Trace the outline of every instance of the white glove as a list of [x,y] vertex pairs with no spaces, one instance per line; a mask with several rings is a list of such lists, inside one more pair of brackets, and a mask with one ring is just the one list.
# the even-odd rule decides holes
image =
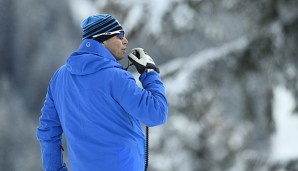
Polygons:
[[141,75],[145,70],[152,69],[159,73],[159,69],[156,66],[153,60],[147,53],[144,49],[140,48],[135,48],[131,50],[131,53],[129,53],[128,58],[135,66],[137,70]]

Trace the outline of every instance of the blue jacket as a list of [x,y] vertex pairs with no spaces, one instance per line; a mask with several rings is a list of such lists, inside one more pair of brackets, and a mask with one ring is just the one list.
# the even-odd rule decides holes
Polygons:
[[150,126],[154,126],[164,124],[167,118],[168,107],[165,95],[165,89],[158,74],[154,71],[142,74],[139,78],[144,88],[140,88],[131,74],[123,69],[108,50],[98,42],[90,39],[85,39],[82,43],[78,50],[69,57],[65,65],[58,69],[51,79],[48,88],[46,97],[37,129],[37,137],[40,143],[41,147],[43,169],[47,171],[63,171],[67,169],[64,163],[60,148],[61,144],[61,135],[64,133],[67,145],[70,167],[72,171],[140,171],[144,170],[144,153],[145,141],[143,131],[140,123]]

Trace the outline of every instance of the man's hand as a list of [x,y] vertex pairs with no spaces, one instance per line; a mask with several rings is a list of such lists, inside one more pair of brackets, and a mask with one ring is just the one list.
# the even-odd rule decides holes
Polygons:
[[148,69],[152,69],[159,73],[159,69],[155,66],[155,64],[153,60],[147,53],[144,49],[140,48],[135,48],[131,50],[131,53],[129,53],[128,58],[135,66],[138,72],[141,74],[146,70]]

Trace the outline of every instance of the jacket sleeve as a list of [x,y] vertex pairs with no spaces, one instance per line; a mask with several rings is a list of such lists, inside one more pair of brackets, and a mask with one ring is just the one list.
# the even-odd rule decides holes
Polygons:
[[165,93],[165,89],[161,80],[159,76],[156,72],[144,72],[139,78],[144,88],[141,88],[137,85],[135,80],[132,75],[128,72],[124,72],[122,75],[117,77],[117,84],[112,84],[112,95],[115,100],[123,107],[125,111],[143,123],[148,126],[154,126],[162,124],[166,122],[168,110],[168,106]]
[[56,109],[53,100],[50,88],[50,86],[49,85],[44,105],[41,111],[42,113],[39,119],[39,124],[37,128],[37,139],[39,140],[41,149],[42,161],[43,170],[46,171],[67,171],[66,165],[63,161],[61,141],[62,129]]

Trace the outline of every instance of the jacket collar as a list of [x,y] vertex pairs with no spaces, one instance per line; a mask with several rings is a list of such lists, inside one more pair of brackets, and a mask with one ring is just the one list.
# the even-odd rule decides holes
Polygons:
[[78,52],[94,54],[102,57],[107,58],[113,61],[117,62],[117,61],[113,55],[100,43],[98,41],[91,39],[84,39],[77,51]]
[[80,75],[84,75],[93,73],[98,71],[102,69],[115,67],[123,69],[123,68],[117,61],[111,53],[102,45],[98,42],[94,40],[90,39],[85,39],[81,44],[78,50],[70,55],[66,62],[67,69],[73,74]]

